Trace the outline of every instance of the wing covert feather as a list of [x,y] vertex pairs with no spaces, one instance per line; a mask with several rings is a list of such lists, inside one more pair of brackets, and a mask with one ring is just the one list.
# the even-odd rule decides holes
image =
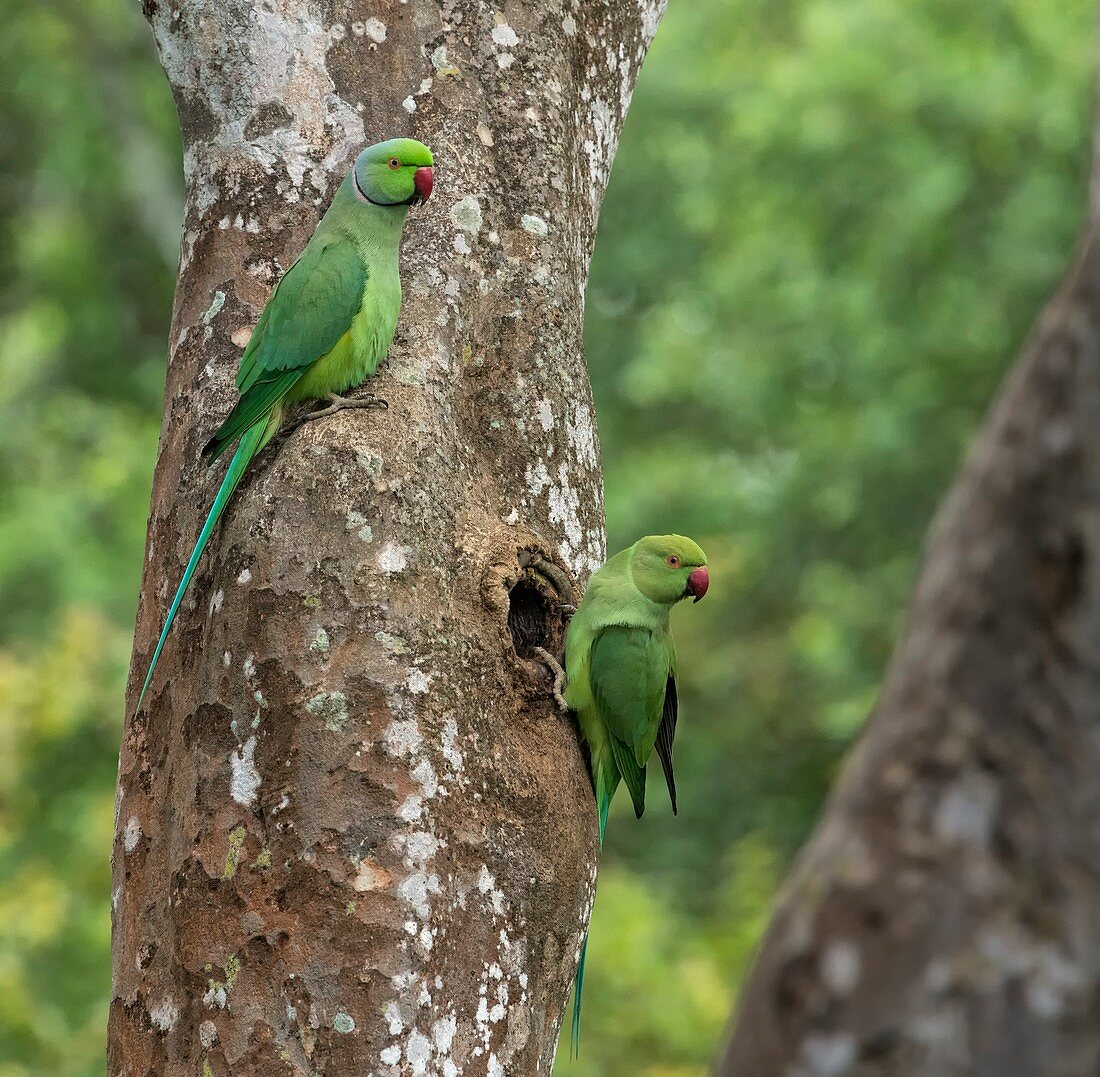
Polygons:
[[334,237],[319,240],[315,238],[281,280],[269,300],[242,355],[236,381],[240,396],[233,410],[204,448],[203,455],[212,461],[283,398],[316,360],[329,352],[344,335],[361,308],[368,272],[357,249],[350,241]]
[[361,308],[368,272],[356,246],[349,240],[333,237],[311,243],[283,277],[269,301],[242,358],[237,377],[237,386],[242,395],[272,372],[304,369],[330,350],[348,329]]

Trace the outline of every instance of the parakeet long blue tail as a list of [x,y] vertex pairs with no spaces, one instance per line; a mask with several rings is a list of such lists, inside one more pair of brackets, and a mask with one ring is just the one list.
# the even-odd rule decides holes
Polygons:
[[242,436],[199,535],[170,607],[151,660],[138,701],[139,709],[149,686],[158,660],[183,598],[212,532],[250,462],[264,446],[277,429],[281,415],[274,412],[253,425]]
[[574,997],[570,1041],[570,1056],[574,1059],[579,1057],[580,1039],[581,1002],[588,940],[587,933],[582,947],[574,985]]
[[[581,1007],[588,938],[587,933],[582,946],[575,979],[570,1042],[570,1058],[579,1058]],[[598,794],[599,828],[599,842],[602,850],[608,814],[614,787],[610,792]]]

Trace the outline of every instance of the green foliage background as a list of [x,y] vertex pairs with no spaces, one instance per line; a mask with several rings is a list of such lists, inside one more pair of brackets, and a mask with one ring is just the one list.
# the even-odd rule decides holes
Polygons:
[[[678,530],[697,536],[711,555],[714,584],[706,602],[677,615],[682,667],[681,817],[654,809],[637,825],[621,805],[612,821],[592,931],[582,1060],[557,1069],[581,1077],[697,1077],[705,1072],[787,864],[810,828],[844,749],[868,712],[896,635],[924,529],[1002,374],[1068,261],[1086,201],[1092,85],[1094,0],[674,0],[640,81],[604,209],[588,302],[587,339],[605,457],[611,548],[649,531]],[[0,0],[0,578],[0,1077],[101,1074],[109,980],[109,877],[114,773],[154,451],[180,218],[179,150],[174,111],[150,39],[131,0]]]

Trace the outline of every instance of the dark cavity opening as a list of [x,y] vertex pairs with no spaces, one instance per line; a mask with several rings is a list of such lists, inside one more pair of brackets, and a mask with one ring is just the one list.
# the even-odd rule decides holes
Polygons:
[[542,647],[554,654],[560,648],[561,630],[560,626],[561,618],[557,605],[528,578],[524,576],[513,586],[509,594],[508,623],[516,653],[521,658],[528,659],[537,658],[535,647]]

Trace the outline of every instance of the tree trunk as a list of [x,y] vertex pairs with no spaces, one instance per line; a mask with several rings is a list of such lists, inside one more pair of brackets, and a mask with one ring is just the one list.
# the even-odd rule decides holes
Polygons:
[[1026,346],[931,533],[908,621],[872,721],[846,768],[815,834],[795,865],[741,1000],[739,1018],[719,1073],[730,1077],[860,1075],[1044,1077],[1096,1074],[1100,1068],[1100,238],[1094,227],[1086,234],[1079,260]]
[[[599,204],[635,76],[662,10],[659,0],[560,0],[490,9],[472,0],[146,0],[145,5],[182,119],[188,194],[162,432],[119,778],[109,1074],[521,1075],[548,1072],[590,902],[595,862],[595,808],[572,724],[556,712],[531,648],[561,644],[555,565],[581,581],[604,557],[598,446],[581,343],[583,296]],[[221,474],[199,464],[199,448],[232,406],[237,357],[274,283],[300,250],[359,147],[399,133],[423,138],[437,154],[435,199],[411,215],[402,257],[405,303],[394,348],[370,388],[388,400],[389,411],[344,413],[280,437],[254,464],[211,545],[140,712],[132,709],[160,622]]]

